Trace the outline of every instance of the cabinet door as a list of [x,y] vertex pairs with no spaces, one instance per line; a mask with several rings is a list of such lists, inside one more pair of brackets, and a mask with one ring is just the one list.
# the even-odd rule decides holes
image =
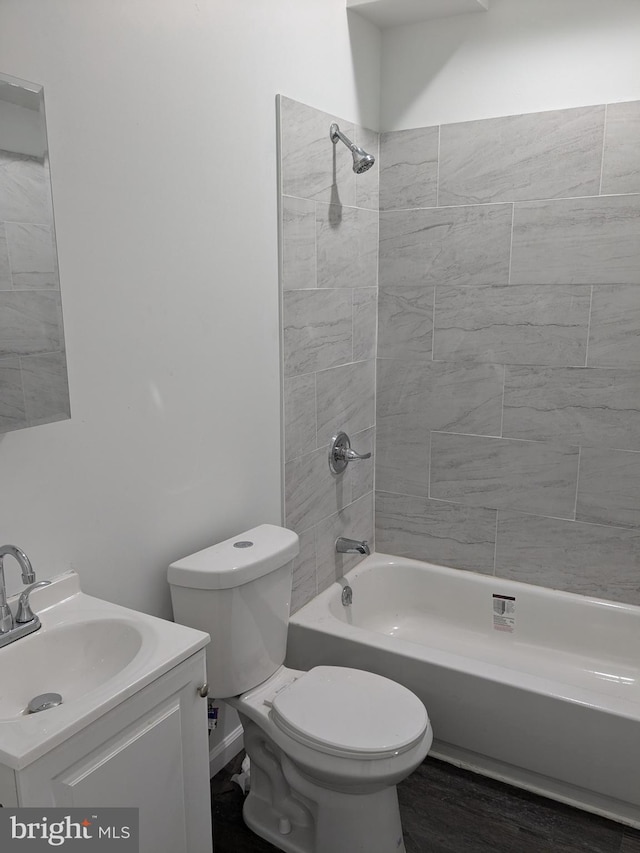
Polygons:
[[[164,850],[174,853],[211,853],[211,833],[206,721],[206,702],[198,696],[196,688],[202,681],[202,666],[192,668],[191,677],[184,684],[186,663],[152,685],[148,695],[133,696],[117,710],[117,717],[110,721],[104,718],[19,774],[21,805],[46,805],[83,808],[121,806],[138,807],[140,819],[140,853],[157,853]],[[105,725],[111,722],[112,735],[104,739]],[[140,715],[141,696],[149,710]],[[123,713],[128,711],[129,720],[126,725]],[[175,681],[183,681],[182,685],[177,691]],[[184,677],[177,678],[180,670]]]
[[0,765],[0,807],[17,807],[18,803],[16,785],[14,771],[7,767]]

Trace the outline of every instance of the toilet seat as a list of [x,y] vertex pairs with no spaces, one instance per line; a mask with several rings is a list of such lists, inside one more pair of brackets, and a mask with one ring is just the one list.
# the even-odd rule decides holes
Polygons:
[[424,735],[429,722],[426,710],[422,702],[405,687],[379,675],[347,667],[319,666],[302,675],[278,691],[271,701],[270,717],[280,731],[302,744],[325,754],[362,759],[381,759],[396,756],[413,748]]

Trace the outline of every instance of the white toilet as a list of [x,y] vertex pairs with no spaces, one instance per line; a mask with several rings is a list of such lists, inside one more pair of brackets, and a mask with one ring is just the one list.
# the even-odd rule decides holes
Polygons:
[[251,829],[283,851],[305,853],[405,853],[395,786],[424,760],[432,743],[432,731],[425,707],[415,695],[401,685],[374,674],[346,667],[320,666],[305,672],[284,668],[292,576],[292,561],[299,551],[298,536],[289,530],[265,524],[171,564],[168,576],[176,621],[210,633],[206,664],[211,695],[224,700],[238,711],[244,730],[244,744],[251,761],[251,789],[244,806],[244,820]]

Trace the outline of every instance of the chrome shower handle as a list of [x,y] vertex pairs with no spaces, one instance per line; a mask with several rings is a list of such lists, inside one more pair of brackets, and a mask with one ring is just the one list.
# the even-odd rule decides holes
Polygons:
[[361,454],[350,448],[344,452],[344,456],[348,462],[358,460],[362,460],[371,458],[372,454],[371,452]]
[[349,462],[371,458],[371,453],[360,454],[351,448],[349,435],[342,431],[333,436],[329,451],[329,466],[332,473],[339,474],[343,472],[347,466]]

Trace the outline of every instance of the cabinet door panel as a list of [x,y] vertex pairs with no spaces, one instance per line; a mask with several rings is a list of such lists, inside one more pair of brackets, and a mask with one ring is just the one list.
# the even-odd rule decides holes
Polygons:
[[70,807],[89,807],[130,806],[134,804],[140,809],[140,826],[145,828],[144,847],[157,850],[187,851],[180,702],[175,696],[165,704],[74,765],[52,779],[55,805]]

